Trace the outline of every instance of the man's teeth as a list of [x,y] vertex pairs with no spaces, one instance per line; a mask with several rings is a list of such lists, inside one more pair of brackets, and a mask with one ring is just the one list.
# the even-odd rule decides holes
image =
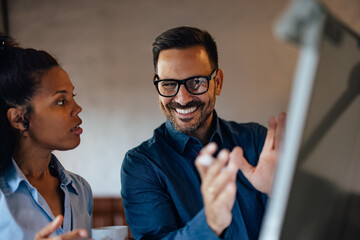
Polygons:
[[197,108],[198,107],[194,107],[186,109],[181,109],[177,108],[175,109],[176,111],[177,112],[181,114],[188,114],[194,112]]
[[75,130],[79,128],[79,126],[77,126],[72,129],[73,130]]

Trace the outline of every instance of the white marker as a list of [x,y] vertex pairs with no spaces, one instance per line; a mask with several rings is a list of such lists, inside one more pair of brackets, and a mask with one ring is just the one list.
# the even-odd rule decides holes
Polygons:
[[199,163],[203,165],[204,166],[209,166],[213,163],[214,159],[214,158],[209,155],[205,154],[201,155],[198,158]]

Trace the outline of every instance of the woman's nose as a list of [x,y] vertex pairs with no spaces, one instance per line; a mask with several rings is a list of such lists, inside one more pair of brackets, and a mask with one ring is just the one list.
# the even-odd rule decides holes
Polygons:
[[82,110],[82,108],[78,105],[76,101],[74,99],[74,105],[72,113],[74,117],[75,116],[78,115]]

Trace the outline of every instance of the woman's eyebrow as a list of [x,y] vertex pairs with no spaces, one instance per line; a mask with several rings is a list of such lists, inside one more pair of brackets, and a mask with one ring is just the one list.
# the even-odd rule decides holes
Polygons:
[[68,92],[65,90],[60,90],[56,91],[53,95],[54,96],[58,94],[65,94]]
[[[66,94],[69,92],[66,90],[60,90],[56,91],[53,95],[54,96],[58,94]],[[74,91],[74,86],[73,89]]]

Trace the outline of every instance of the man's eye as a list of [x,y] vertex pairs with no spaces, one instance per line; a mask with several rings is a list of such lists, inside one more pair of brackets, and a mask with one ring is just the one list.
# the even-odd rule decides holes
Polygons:
[[197,85],[203,85],[207,83],[206,79],[200,78],[195,78],[191,81],[190,81],[192,84]]
[[175,82],[166,82],[162,83],[162,86],[168,88],[173,88],[177,86],[177,83]]
[[197,90],[199,88],[203,86],[206,86],[207,85],[207,81],[200,78],[196,78],[194,79],[193,79],[187,82],[187,87],[189,87],[191,89]]

